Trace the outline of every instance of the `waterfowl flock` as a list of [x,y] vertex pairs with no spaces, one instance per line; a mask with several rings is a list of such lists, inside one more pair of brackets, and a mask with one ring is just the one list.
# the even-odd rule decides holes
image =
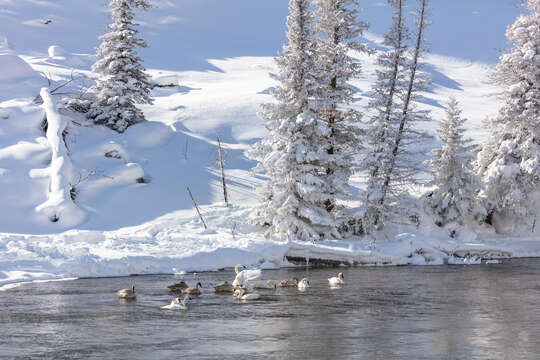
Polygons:
[[[260,280],[262,273],[261,269],[249,270],[243,265],[239,264],[235,266],[235,278],[232,283],[225,281],[219,284],[212,286],[215,293],[222,294],[232,294],[237,301],[242,302],[257,300],[261,298],[260,293],[254,290],[275,290],[279,287],[284,288],[296,288],[300,291],[306,291],[310,286],[310,282],[308,278],[304,278],[299,281],[298,278],[292,278],[279,281],[273,280]],[[170,304],[159,307],[164,310],[188,310],[188,302],[193,298],[190,296],[197,296],[201,294],[202,283],[198,282],[192,287],[183,281],[168,286],[168,290],[172,293],[180,293],[184,295],[183,300],[178,297],[173,298]],[[134,284],[131,288],[123,289],[116,292],[117,297],[121,300],[135,301],[137,296]],[[345,284],[343,272],[341,272],[335,277],[328,278],[328,283],[331,288],[341,287]]]

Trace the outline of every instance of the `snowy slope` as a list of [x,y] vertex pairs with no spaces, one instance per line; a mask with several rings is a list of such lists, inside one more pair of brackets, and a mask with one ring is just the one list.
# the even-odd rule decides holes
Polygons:
[[[108,20],[104,1],[86,0],[0,0],[0,199],[0,282],[5,283],[23,279],[174,271],[184,269],[214,269],[243,261],[250,264],[269,259],[278,261],[288,249],[287,245],[269,243],[244,224],[251,204],[257,200],[253,188],[260,180],[250,175],[249,170],[253,165],[242,153],[265,132],[257,113],[259,104],[269,101],[268,89],[275,85],[268,75],[274,68],[272,57],[284,42],[284,21],[287,11],[287,1],[220,0],[176,1],[155,1],[158,7],[140,16],[142,33],[152,47],[141,52],[154,80],[176,86],[154,89],[155,105],[142,107],[149,121],[132,127],[121,135],[104,128],[86,126],[83,117],[71,114],[61,114],[69,121],[66,139],[73,172],[70,182],[76,190],[76,205],[84,214],[77,223],[54,222],[38,208],[47,201],[49,183],[47,178],[32,176],[51,166],[51,144],[41,126],[45,110],[36,98],[42,87],[54,88],[72,77],[78,79],[53,95],[55,101],[61,101],[63,92],[77,93],[90,82],[84,78],[94,60],[91,55]],[[433,0],[434,23],[429,37],[434,53],[428,56],[426,69],[432,76],[433,86],[425,96],[424,107],[433,111],[434,120],[441,117],[448,96],[455,96],[464,108],[471,136],[480,143],[487,133],[482,121],[497,111],[499,104],[494,95],[501,90],[490,84],[489,76],[497,56],[496,47],[504,47],[504,29],[518,14],[510,1],[476,1],[473,6],[467,1],[448,2]],[[388,7],[376,1],[365,3],[365,15],[373,25],[366,40],[376,45],[389,23]],[[234,208],[227,210],[220,205],[222,199],[217,161],[216,134],[221,137],[225,149],[228,183]],[[374,56],[361,58],[364,68],[363,77],[352,83],[360,90],[360,109],[367,103],[367,92],[375,77]],[[186,190],[188,185],[206,213],[211,230],[203,233]],[[448,31],[450,18],[461,19],[459,29]],[[233,255],[221,258],[221,250],[230,248]],[[467,36],[457,41],[454,37],[465,32]],[[436,122],[426,125],[434,133]],[[217,251],[215,256],[198,256]]]

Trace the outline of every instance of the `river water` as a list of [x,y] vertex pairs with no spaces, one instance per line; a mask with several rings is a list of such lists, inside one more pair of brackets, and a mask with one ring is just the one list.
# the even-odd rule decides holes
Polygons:
[[[266,279],[277,279],[309,277],[312,286],[305,293],[294,289],[279,289],[275,291],[261,291],[262,299],[248,303],[236,303],[232,296],[214,294],[210,285],[235,278],[232,271],[183,275],[157,275],[120,278],[81,279],[72,281],[31,284],[0,292],[0,358],[91,359],[420,359],[540,359],[540,259],[520,259],[498,264],[463,266],[343,268],[346,284],[340,289],[330,289],[326,279],[337,274],[338,269],[287,269],[262,271]],[[172,297],[166,286],[181,279],[193,284],[199,281],[203,284],[202,295],[192,300],[187,311],[168,311],[159,309],[170,302]],[[115,290],[131,286],[134,281],[139,296],[136,302],[120,303],[114,294]]]

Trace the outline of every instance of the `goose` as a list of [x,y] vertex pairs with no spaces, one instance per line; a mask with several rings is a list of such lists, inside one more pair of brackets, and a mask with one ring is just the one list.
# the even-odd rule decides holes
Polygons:
[[240,271],[240,268],[247,268],[243,265],[238,263],[235,267],[236,276],[232,284],[235,287],[249,287],[248,282],[254,280],[260,279],[262,275],[262,271],[260,269],[250,270],[244,270]]
[[344,284],[344,277],[342,272],[340,272],[337,277],[333,277],[328,279],[330,287],[331,286],[339,286]]
[[214,291],[217,293],[232,293],[234,290],[235,289],[233,285],[228,283],[228,281],[225,281],[221,283],[213,286]]
[[116,292],[117,297],[120,299],[131,300],[135,300],[136,298],[136,292],[135,287],[133,284],[132,289],[122,289]]
[[182,282],[172,284],[168,286],[169,291],[174,292],[181,292],[185,289],[189,287],[188,286],[184,281],[180,281]]
[[256,300],[260,298],[260,294],[256,293],[247,293],[246,290],[242,288],[237,288],[234,293],[234,297],[238,299],[239,300],[245,301]]
[[253,284],[253,289],[276,289],[277,287],[277,282],[273,280],[270,280],[266,281],[260,281]]
[[179,298],[174,298],[169,305],[162,306],[159,308],[166,310],[176,310],[178,309],[183,310],[187,310],[187,304],[190,299],[191,301],[191,297],[187,294],[181,302]]
[[202,283],[198,282],[195,287],[189,287],[182,290],[182,294],[193,295],[200,295],[201,293],[201,292],[198,287],[202,287]]
[[298,289],[301,290],[305,290],[310,287],[310,284],[308,279],[307,278],[303,278],[298,284]]
[[283,280],[279,283],[280,288],[281,287],[297,287],[299,283],[298,279],[296,278],[289,278],[291,279]]

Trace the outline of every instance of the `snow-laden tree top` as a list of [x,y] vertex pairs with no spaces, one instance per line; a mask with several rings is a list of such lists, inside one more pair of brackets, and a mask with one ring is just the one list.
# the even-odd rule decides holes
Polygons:
[[96,84],[91,90],[96,96],[88,114],[96,123],[105,125],[117,131],[122,132],[131,125],[144,120],[144,115],[134,104],[151,104],[152,100],[150,96],[151,85],[144,68],[141,64],[142,60],[137,54],[135,48],[140,47],[149,47],[143,39],[137,37],[138,30],[134,29],[137,24],[133,22],[135,9],[147,10],[150,6],[149,0],[111,0],[109,5],[112,10],[113,23],[109,25],[107,32],[99,38],[103,41],[98,49],[97,56],[101,58],[94,65],[92,69]]

